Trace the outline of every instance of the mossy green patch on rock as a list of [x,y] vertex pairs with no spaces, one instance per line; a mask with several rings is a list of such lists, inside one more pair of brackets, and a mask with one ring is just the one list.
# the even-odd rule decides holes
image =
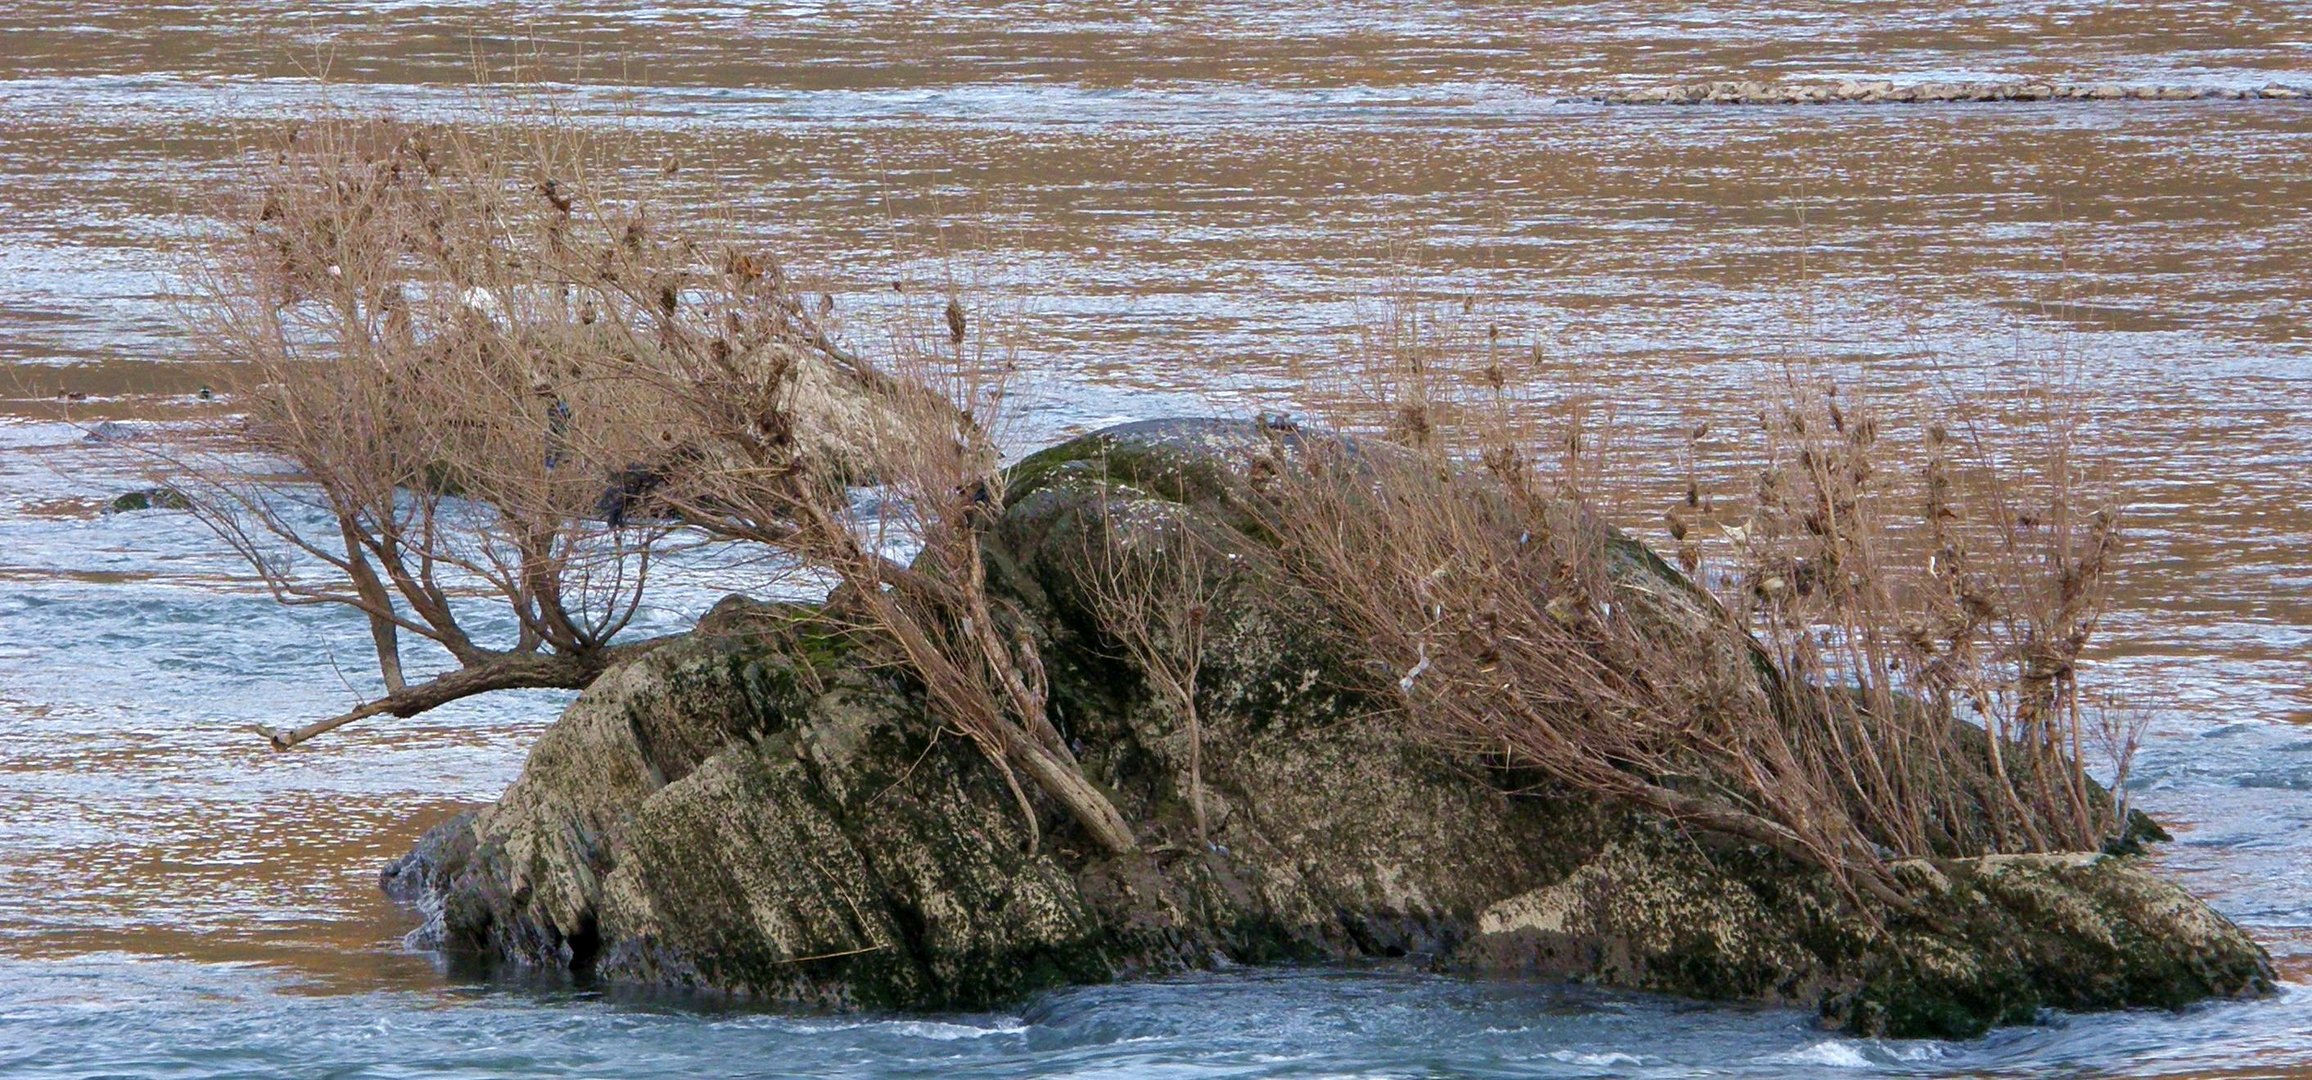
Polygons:
[[1825,1002],[1826,1013],[1854,1031],[1901,1036],[1972,1036],[2001,1023],[2024,1022],[2043,1008],[2090,1010],[2130,1007],[2178,1008],[2208,998],[2267,992],[2273,987],[2268,958],[2238,928],[2202,903],[2125,857],[2079,854],[1989,856],[1943,863],[1936,868],[1949,885],[1912,915],[1889,920],[1888,943],[1863,962],[1856,990]]

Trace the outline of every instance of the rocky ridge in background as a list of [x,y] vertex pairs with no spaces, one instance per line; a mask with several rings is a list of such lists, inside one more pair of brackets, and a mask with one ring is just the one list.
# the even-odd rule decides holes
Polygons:
[[1618,105],[1769,105],[2087,101],[2298,100],[2312,97],[2312,88],[2270,83],[2257,88],[2129,85],[2107,82],[2076,84],[2039,80],[1895,83],[1889,80],[1843,80],[1835,82],[1770,82],[1755,80],[1692,81],[1630,90],[1603,90],[1573,100]]

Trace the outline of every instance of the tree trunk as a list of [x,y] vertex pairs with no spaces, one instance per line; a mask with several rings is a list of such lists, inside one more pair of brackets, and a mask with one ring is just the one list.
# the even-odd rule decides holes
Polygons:
[[616,646],[586,655],[546,654],[527,652],[499,653],[413,686],[404,687],[335,717],[292,729],[257,728],[277,750],[286,750],[319,735],[363,719],[383,715],[407,718],[466,697],[506,689],[584,689],[610,667],[637,658],[683,636],[672,635]]
[[1077,823],[1109,854],[1124,854],[1137,849],[1137,842],[1129,825],[1105,794],[1093,785],[1076,766],[1061,760],[1034,740],[1015,735],[1010,739],[1009,756],[1016,766],[1030,775],[1041,789],[1059,801]]

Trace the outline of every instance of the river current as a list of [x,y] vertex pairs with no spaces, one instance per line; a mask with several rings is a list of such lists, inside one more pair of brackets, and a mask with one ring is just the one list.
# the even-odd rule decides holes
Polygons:
[[[1218,3],[32,3],[0,0],[0,1077],[923,1075],[1400,1076],[2312,1075],[2312,224],[2312,102],[2291,100],[1615,109],[1573,99],[1590,89],[1716,78],[2013,79],[2240,88],[2312,84],[2312,14],[2293,2],[2058,2]],[[208,200],[258,134],[314,105],[451,116],[476,64],[523,57],[554,76],[571,115],[644,127],[680,149],[691,184],[743,212],[851,306],[879,293],[910,230],[949,221],[969,234],[976,285],[1014,309],[1027,385],[1014,450],[1125,418],[1297,408],[1294,386],[1349,346],[1385,282],[1446,302],[1477,297],[1510,334],[1613,395],[1640,428],[1711,417],[1758,365],[1802,353],[1892,396],[2058,351],[2081,370],[2101,461],[2127,480],[2131,553],[2094,674],[2156,715],[2130,787],[2177,834],[2160,863],[2267,944],[2285,977],[2277,998],[2163,1013],[2062,1017],[1969,1042],[1872,1042],[1818,1031],[1807,1015],[1549,985],[1481,984],[1390,968],[1243,971],[1052,993],[1004,1013],[900,1018],[760,1012],[567,986],[479,983],[399,944],[410,921],[375,892],[375,871],[433,821],[498,795],[566,697],[543,693],[472,700],[410,721],[356,725],[290,754],[271,754],[248,727],[325,717],[372,688],[363,627],[342,613],[281,607],[188,518],[164,511],[102,514],[112,495],[146,484],[138,441],[100,439],[229,408],[195,394],[217,371],[180,330],[174,271]],[[745,580],[743,571],[696,565],[671,579],[644,621],[674,629]]]

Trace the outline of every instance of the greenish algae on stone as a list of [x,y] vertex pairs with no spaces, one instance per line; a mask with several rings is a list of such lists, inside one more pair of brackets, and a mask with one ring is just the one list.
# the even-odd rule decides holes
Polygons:
[[[1705,998],[1800,1004],[1858,1033],[1967,1036],[2053,1008],[2169,1007],[2268,988],[2268,960],[2232,923],[2124,857],[2012,857],[1911,864],[1921,908],[1873,922],[1840,904],[1824,877],[1772,854],[1441,755],[1398,730],[1315,626],[1316,612],[1278,583],[1257,523],[1232,497],[1233,486],[1291,463],[1300,433],[1264,424],[1172,420],[1124,426],[1048,450],[1015,466],[989,549],[991,581],[1043,647],[1057,723],[1144,842],[1140,854],[1102,858],[1076,839],[1063,813],[1040,800],[1037,850],[1009,792],[964,738],[940,733],[910,686],[859,656],[808,609],[726,601],[694,637],[605,676],[539,741],[522,776],[496,805],[446,823],[387,873],[388,888],[428,912],[426,935],[446,948],[628,984],[685,987],[776,1001],[898,1009],[985,1007],[1051,986],[1222,964],[1393,957],[1475,975],[1571,978]],[[1186,796],[1183,723],[1101,637],[1082,585],[1086,562],[1129,531],[1159,523],[1196,528],[1221,549],[1200,689],[1209,843],[1196,840]],[[1616,569],[1661,617],[1683,622],[1692,587],[1647,552]],[[1698,655],[1736,677],[1753,667],[1747,646],[1696,636]]]

